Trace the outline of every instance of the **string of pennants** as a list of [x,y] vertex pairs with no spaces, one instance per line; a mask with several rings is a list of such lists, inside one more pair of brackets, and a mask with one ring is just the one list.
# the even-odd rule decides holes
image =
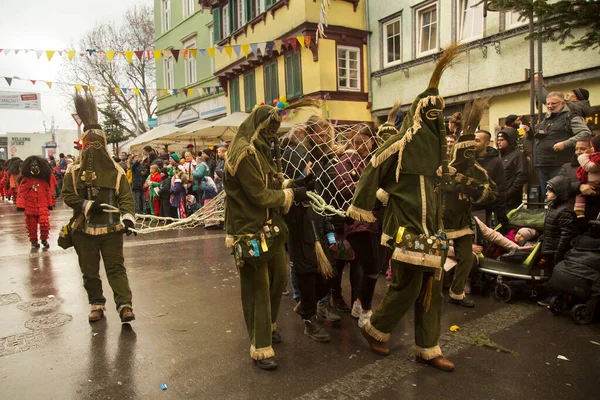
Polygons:
[[195,60],[200,55],[205,56],[207,55],[214,59],[216,51],[220,53],[224,52],[231,59],[234,53],[238,58],[242,54],[247,57],[250,52],[257,55],[259,50],[263,56],[268,52],[276,51],[280,53],[283,45],[287,51],[290,47],[296,52],[299,44],[302,48],[309,48],[313,39],[312,36],[298,36],[292,38],[276,40],[258,43],[235,45],[217,46],[205,48],[168,49],[162,50],[131,50],[121,51],[88,49],[84,51],[70,50],[44,50],[22,49],[10,49],[0,48],[0,54],[12,55],[16,55],[20,53],[35,53],[39,60],[43,55],[50,61],[55,55],[66,56],[70,62],[77,56],[82,57],[105,56],[109,62],[112,62],[116,56],[123,56],[129,64],[136,58],[140,61],[145,60],[143,59],[160,61],[161,57],[168,59],[172,57],[177,63],[180,59],[187,60],[192,56]]
[[11,86],[14,80],[24,81],[28,81],[35,85],[38,83],[44,83],[50,90],[55,85],[69,86],[72,87],[79,92],[94,92],[98,90],[107,90],[114,95],[118,95],[132,93],[136,96],[153,95],[153,94],[166,96],[169,95],[176,95],[174,96],[184,95],[190,97],[194,95],[194,90],[200,97],[218,94],[221,92],[220,86],[208,87],[186,88],[179,89],[149,88],[146,89],[142,88],[110,87],[67,83],[42,80],[26,79],[18,77],[11,77],[1,76],[0,79],[4,79],[9,86]]

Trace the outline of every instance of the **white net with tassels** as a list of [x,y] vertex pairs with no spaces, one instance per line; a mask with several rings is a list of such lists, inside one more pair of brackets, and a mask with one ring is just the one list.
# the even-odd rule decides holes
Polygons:
[[[360,175],[356,167],[357,163],[366,164],[380,142],[371,128],[365,124],[341,125],[330,125],[321,121],[309,122],[296,125],[282,138],[280,147],[282,170],[286,179],[299,179],[312,172],[316,178],[315,190],[309,193],[313,210],[322,216],[345,215],[345,211],[349,206]],[[135,232],[143,234],[176,229],[189,229],[204,225],[216,224],[224,220],[224,208],[225,192],[223,191],[194,214],[184,219],[177,219],[138,214]]]

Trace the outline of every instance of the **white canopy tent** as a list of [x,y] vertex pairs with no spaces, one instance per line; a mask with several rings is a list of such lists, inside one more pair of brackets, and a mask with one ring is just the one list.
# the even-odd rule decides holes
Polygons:
[[167,138],[167,136],[175,132],[180,131],[175,126],[164,124],[145,133],[137,137],[129,143],[130,150],[134,150],[138,149],[147,145],[160,144],[171,144],[179,141],[172,138]]
[[[242,112],[237,112],[207,124],[193,127],[196,123],[184,128],[180,131],[169,134],[166,139],[177,139],[202,140],[202,142],[219,140],[226,141],[231,141],[235,136],[239,127],[246,119],[250,114]],[[283,122],[280,128],[280,132],[285,132],[290,130],[294,124]]]

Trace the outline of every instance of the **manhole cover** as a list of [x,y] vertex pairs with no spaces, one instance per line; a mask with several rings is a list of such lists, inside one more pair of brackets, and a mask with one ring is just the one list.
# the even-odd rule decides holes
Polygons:
[[20,304],[17,306],[20,310],[34,312],[39,312],[50,311],[56,309],[61,303],[61,301],[54,297],[50,298],[42,298],[31,301],[26,303]]
[[0,295],[0,306],[8,305],[9,304],[16,303],[21,301],[21,299],[19,295],[15,293],[11,293],[9,294],[4,294]]
[[44,334],[39,330],[0,338],[0,357],[3,356],[26,351],[32,348],[40,347],[44,342]]
[[43,329],[50,329],[58,327],[63,325],[72,320],[72,316],[66,314],[59,313],[53,314],[40,316],[29,320],[25,323],[25,327],[32,330]]

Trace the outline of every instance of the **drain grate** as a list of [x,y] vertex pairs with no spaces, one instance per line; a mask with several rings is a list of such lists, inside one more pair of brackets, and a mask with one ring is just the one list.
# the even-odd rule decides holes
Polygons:
[[72,320],[72,316],[67,314],[57,313],[58,314],[53,314],[36,317],[27,321],[25,324],[25,327],[32,330],[45,329],[50,329],[62,326],[63,325]]
[[3,356],[27,351],[33,348],[40,347],[44,342],[44,336],[42,331],[38,330],[38,331],[27,332],[6,337],[0,338],[0,357]]
[[10,304],[17,303],[21,301],[21,299],[19,295],[15,293],[10,293],[8,294],[1,294],[0,297],[0,306],[2,306]]

